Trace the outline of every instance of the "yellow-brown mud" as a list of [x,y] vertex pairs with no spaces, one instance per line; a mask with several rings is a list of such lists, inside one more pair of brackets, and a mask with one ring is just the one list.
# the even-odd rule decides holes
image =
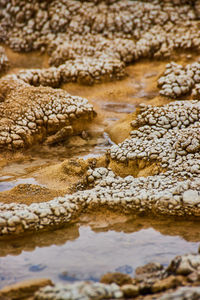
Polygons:
[[44,184],[52,189],[57,190],[61,189],[67,192],[73,192],[76,187],[77,183],[84,184],[83,179],[86,175],[86,173],[90,166],[95,166],[99,167],[102,166],[106,167],[105,157],[102,157],[98,159],[92,159],[92,158],[87,160],[79,159],[72,159],[66,160],[60,164],[58,164],[44,168],[36,178],[40,183]]
[[122,177],[127,177],[125,176],[131,175],[134,177],[144,177],[156,175],[160,173],[165,171],[160,165],[160,163],[156,161],[146,161],[142,159],[138,159],[127,163],[129,164],[117,162],[113,160],[110,161],[109,166],[115,174],[116,174]]
[[8,191],[4,191],[0,193],[0,202],[5,203],[14,203],[26,204],[28,205],[32,203],[40,202],[44,202],[52,200],[53,198],[57,196],[64,195],[66,191],[57,191],[36,185],[32,184],[20,184]]

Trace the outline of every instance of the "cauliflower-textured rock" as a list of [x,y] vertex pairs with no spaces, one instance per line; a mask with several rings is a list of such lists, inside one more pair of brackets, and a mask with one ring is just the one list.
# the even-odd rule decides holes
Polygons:
[[[84,84],[91,84],[104,80],[123,77],[125,64],[132,62],[144,57],[153,57],[158,58],[169,57],[177,49],[194,49],[198,51],[200,47],[200,40],[198,32],[199,4],[188,1],[128,1],[79,1],[75,0],[65,1],[43,1],[35,0],[30,3],[18,0],[8,5],[4,0],[0,4],[0,40],[16,51],[46,50],[50,56],[49,62],[52,67],[42,70],[26,70],[19,76],[34,85],[44,85],[57,86],[64,82],[73,82],[77,81]],[[173,92],[176,96],[180,94],[180,90],[175,86]],[[170,89],[164,88],[165,93],[170,94]],[[182,93],[186,93],[187,89],[185,85]]]
[[166,65],[166,69],[164,73],[158,80],[158,86],[160,89],[160,94],[164,96],[174,98],[178,98],[186,94],[191,94],[193,99],[199,99],[200,95],[199,85],[200,81],[200,65],[199,61],[191,64],[189,64],[184,67],[173,62],[170,63]]
[[38,142],[42,142],[50,135],[49,139],[47,139],[50,143],[60,141],[73,133],[74,124],[76,124],[76,128],[83,129],[87,123],[91,121],[95,114],[92,105],[89,104],[87,100],[77,96],[73,96],[62,90],[57,90],[47,87],[33,87],[21,80],[15,78],[15,76],[10,75],[0,80],[0,90],[2,102],[0,102],[0,148],[7,149],[16,149],[30,146]]
[[[15,216],[20,217],[20,225],[23,219],[27,224],[19,230],[42,229],[46,226],[52,226],[64,222],[69,222],[83,211],[103,206],[118,209],[122,212],[142,212],[182,216],[189,215],[200,216],[199,196],[200,192],[200,161],[199,146],[200,106],[198,100],[174,102],[161,107],[154,107],[150,105],[141,105],[140,110],[136,118],[132,123],[133,129],[138,128],[130,132],[130,137],[120,144],[112,146],[107,153],[107,167],[100,167],[96,168],[92,165],[88,171],[83,185],[89,189],[78,191],[74,194],[56,198],[43,204],[45,211],[45,216],[41,211],[40,204],[36,203],[32,211],[32,206],[0,204],[0,234],[13,234],[20,226],[15,224]],[[30,226],[29,220],[34,212],[34,219]],[[12,226],[7,222],[11,219]],[[43,86],[42,90],[48,90]],[[33,124],[33,120],[28,120]],[[23,216],[19,212],[23,211]]]

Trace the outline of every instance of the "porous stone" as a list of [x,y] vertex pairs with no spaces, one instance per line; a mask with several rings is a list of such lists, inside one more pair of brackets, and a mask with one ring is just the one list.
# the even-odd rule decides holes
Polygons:
[[183,202],[187,204],[192,205],[199,204],[200,202],[200,196],[198,192],[199,191],[192,190],[188,190],[184,192],[183,195]]
[[165,295],[161,296],[160,300],[195,300],[199,299],[200,295],[200,287],[181,287],[174,291],[170,292]]
[[[50,57],[49,61],[50,67],[46,69],[34,69],[21,71],[18,75],[24,81],[36,86],[43,85],[56,87],[65,82],[79,82],[85,84],[91,84],[104,80],[110,80],[120,78],[125,75],[125,65],[144,57],[157,58],[169,57],[175,49],[194,50],[199,51],[200,43],[198,32],[199,9],[198,5],[188,1],[179,0],[175,2],[161,1],[120,1],[116,0],[94,1],[67,1],[59,2],[54,0],[50,3],[35,0],[31,3],[23,3],[18,0],[7,6],[4,1],[0,3],[1,19],[0,40],[15,51],[27,51],[36,50],[47,51]],[[180,78],[181,88],[176,86],[171,88],[171,85],[165,87],[165,93],[178,95],[189,90],[185,79]],[[194,79],[198,82],[200,77],[195,73]],[[193,72],[193,67],[189,73]]]
[[[3,77],[0,81],[0,87],[1,91],[4,95],[4,101],[0,103],[0,120],[1,124],[0,137],[0,149],[16,149],[29,147],[36,143],[43,142],[48,137],[46,143],[50,144],[58,142],[77,132],[72,129],[79,126],[81,131],[84,123],[90,122],[96,114],[93,109],[86,99],[77,96],[72,96],[63,90],[59,89],[54,89],[47,87],[33,87],[23,81],[16,78],[15,75],[10,75]],[[73,107],[75,119],[71,121],[70,114]],[[56,118],[57,114],[62,115],[62,118]],[[56,109],[55,115],[50,112],[55,111],[55,107]]]
[[123,294],[119,287],[115,284],[107,285],[102,283],[80,282],[76,282],[78,283],[68,284],[57,284],[53,287],[48,286],[39,290],[35,295],[35,300],[39,299],[42,300],[58,299],[63,300],[70,300],[83,299],[87,300],[96,299],[118,299],[122,298]]

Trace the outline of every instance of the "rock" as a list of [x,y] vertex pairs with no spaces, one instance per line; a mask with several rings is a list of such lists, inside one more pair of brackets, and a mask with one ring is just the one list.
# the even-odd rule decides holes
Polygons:
[[120,286],[122,286],[126,284],[132,284],[132,279],[129,275],[117,272],[113,273],[107,273],[101,277],[100,282],[107,284],[115,283]]
[[173,275],[170,276],[164,279],[156,281],[151,288],[151,289],[153,293],[157,293],[162,291],[177,287],[177,286],[181,285],[181,280],[175,276]]
[[187,255],[178,256],[173,259],[167,269],[168,274],[172,273],[178,275],[188,275],[191,273],[192,273],[200,267],[200,255],[198,254],[185,254]]
[[7,223],[7,222],[4,218],[0,218],[0,226],[2,226],[2,227],[6,225]]
[[129,284],[125,284],[127,285],[123,285],[121,288],[121,292],[122,291],[125,298],[129,298],[136,297],[139,293],[139,287],[137,285]]
[[183,202],[186,204],[190,205],[194,205],[200,203],[200,196],[198,192],[199,191],[192,190],[188,190],[184,192],[183,195]]
[[151,277],[153,273],[156,274],[156,273],[161,271],[163,270],[163,266],[161,264],[157,263],[149,263],[141,267],[136,268],[135,272],[136,276],[136,279],[139,280],[143,280],[149,277],[150,275]]
[[15,225],[20,223],[20,218],[16,216],[12,216],[14,217],[9,218],[8,223],[9,226],[15,226]]
[[123,294],[119,287],[115,284],[107,285],[102,283],[82,282],[80,282],[82,281],[71,284],[58,284],[53,287],[48,286],[44,288],[41,288],[35,295],[35,300],[46,299],[52,299],[73,300],[82,299],[86,300],[107,299],[119,299],[123,297]]
[[200,287],[181,287],[177,289],[177,290],[170,293],[164,295],[160,297],[160,300],[195,300],[200,299]]
[[0,290],[0,299],[10,299],[14,300],[27,298],[28,297],[33,296],[34,293],[42,287],[48,286],[52,286],[53,285],[50,279],[31,279],[29,280],[24,281],[11,285],[7,286]]
[[[72,96],[63,90],[59,89],[55,89],[48,87],[41,86],[35,87],[20,79],[14,75],[8,75],[0,79],[0,90],[5,91],[5,98],[4,102],[0,102],[0,121],[1,125],[0,138],[0,148],[5,150],[10,147],[10,143],[12,143],[12,148],[15,149],[31,146],[36,143],[42,142],[46,139],[46,144],[53,144],[64,140],[69,136],[76,134],[85,129],[85,125],[91,121],[95,115],[92,105],[90,105],[86,99],[76,96]],[[73,107],[74,113],[74,117],[73,126],[69,116]],[[76,115],[76,110],[79,109],[79,115]],[[52,111],[58,112],[53,115]],[[2,137],[1,131],[4,133]],[[58,113],[59,118],[56,117]],[[9,122],[9,128],[7,125]]]

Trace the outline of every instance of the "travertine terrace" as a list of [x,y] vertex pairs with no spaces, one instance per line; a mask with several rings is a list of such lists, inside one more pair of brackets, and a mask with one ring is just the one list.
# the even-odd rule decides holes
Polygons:
[[[42,178],[49,186],[43,188],[43,200],[47,189],[49,194],[45,201],[40,200],[40,191],[32,198],[38,201],[20,201],[20,192],[15,199],[15,189],[1,194],[0,211],[0,237],[4,239],[10,236],[55,228],[78,221],[84,214],[104,210],[125,214],[161,215],[167,217],[194,218],[199,219],[200,213],[200,36],[200,0],[152,0],[154,1],[116,0],[85,0],[12,1],[0,0],[0,150],[5,164],[20,155],[25,157],[28,150],[37,145],[56,151],[58,144],[67,148],[71,137],[77,136],[75,146],[86,145],[91,137],[89,131],[93,126],[93,133],[107,130],[108,139],[105,154],[101,156],[90,155],[90,159],[80,160],[72,153],[73,162],[67,161],[35,170],[27,171],[42,184]],[[90,284],[82,282],[65,286],[56,285],[42,288],[30,299],[90,299],[119,298],[140,297],[146,293],[159,293],[159,299],[196,299],[200,294],[199,288],[191,286],[199,282],[199,253],[176,257],[166,269],[156,263],[140,269],[135,279],[123,286],[119,285],[114,281]],[[131,76],[127,94],[122,92],[121,98],[126,98],[124,104],[136,107],[136,111],[115,123],[116,115],[112,114],[107,119],[109,108],[104,104],[113,97],[101,99],[98,93],[89,95],[89,90],[97,86],[101,89],[107,88],[106,84],[122,85]],[[142,78],[129,71],[132,66],[151,62],[162,64],[157,73],[151,71]],[[16,65],[17,55],[28,59],[30,55],[41,58],[38,64],[25,63]],[[122,123],[125,137],[118,144],[109,138],[109,124],[112,129],[113,136],[120,135]],[[149,94],[142,91],[149,77]],[[11,193],[13,202],[4,200]],[[89,97],[83,97],[82,92],[87,89]],[[119,99],[109,105],[122,104]],[[161,293],[170,289],[171,294],[167,295]],[[135,93],[137,85],[142,93]],[[54,191],[50,184],[55,181]],[[114,95],[113,91],[108,91],[109,95]],[[63,187],[56,190],[55,185]],[[147,274],[141,278],[140,273]],[[34,194],[37,186],[32,189]]]
[[[17,51],[28,51],[35,50],[46,51],[49,56],[49,68],[18,70],[2,77],[0,81],[1,93],[1,121],[0,144],[2,149],[16,149],[29,147],[37,142],[56,143],[73,134],[80,133],[84,128],[86,120],[90,122],[95,114],[94,110],[87,100],[76,96],[71,96],[66,92],[55,88],[67,82],[76,82],[89,85],[102,81],[116,80],[125,76],[126,65],[142,58],[162,59],[176,55],[176,51],[198,51],[200,42],[198,32],[200,7],[198,1],[152,1],[54,1],[25,3],[16,1],[11,4],[1,1],[1,37],[2,43]],[[199,130],[200,110],[199,101],[194,98],[198,95],[199,73],[199,63],[195,62],[184,66],[172,62],[167,64],[165,73],[158,80],[161,95],[175,98],[191,92],[194,100],[176,101],[160,107],[141,104],[131,123],[133,129],[130,133],[130,137],[120,144],[113,146],[108,150],[101,168],[89,168],[83,179],[85,189],[72,195],[54,199],[49,202],[28,206],[20,204],[1,204],[1,234],[15,233],[25,230],[41,229],[47,226],[70,221],[85,209],[106,204],[109,207],[115,207],[125,212],[153,212],[170,215],[199,215],[200,202],[199,185],[200,164],[199,160],[200,138]],[[6,58],[2,51],[2,65]]]

